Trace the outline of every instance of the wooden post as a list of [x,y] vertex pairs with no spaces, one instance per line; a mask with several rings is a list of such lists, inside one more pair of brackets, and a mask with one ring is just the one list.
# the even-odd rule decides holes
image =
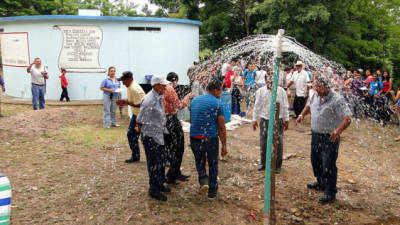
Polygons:
[[280,103],[276,101],[275,125],[274,127],[273,144],[273,151],[271,163],[271,181],[270,186],[271,184],[270,190],[271,188],[270,195],[270,214],[269,216],[271,225],[276,224],[275,205],[275,179],[277,152],[279,136],[280,122],[279,118],[280,108]]

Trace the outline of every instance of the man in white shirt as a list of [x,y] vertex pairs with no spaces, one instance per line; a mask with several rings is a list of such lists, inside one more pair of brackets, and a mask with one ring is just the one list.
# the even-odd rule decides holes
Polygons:
[[[265,76],[266,86],[259,89],[256,93],[256,98],[254,107],[253,112],[253,130],[255,131],[258,126],[257,119],[261,116],[260,125],[260,138],[261,164],[258,170],[260,171],[265,169],[266,152],[268,131],[268,126],[270,114],[271,89],[272,87],[272,76]],[[282,165],[283,145],[283,131],[288,129],[289,125],[289,113],[288,109],[289,107],[287,95],[284,89],[278,86],[277,93],[277,97],[276,101],[280,103],[279,120],[279,133],[277,154],[276,161],[276,173],[279,173]]]
[[49,78],[46,68],[42,66],[40,58],[35,58],[33,63],[28,66],[27,69],[27,73],[31,73],[31,77],[32,89],[31,87],[32,95],[32,99],[33,109],[37,111],[38,108],[37,104],[39,100],[39,109],[43,109],[45,108],[45,99],[44,99],[46,88],[46,82],[45,80]]
[[309,85],[310,79],[307,72],[303,69],[304,67],[302,62],[301,61],[297,61],[296,66],[296,71],[293,72],[292,75],[291,81],[289,82],[288,87],[289,88],[294,84],[296,89],[294,103],[295,118],[297,118],[300,114],[305,106],[307,101]]
[[261,70],[256,71],[256,76],[255,80],[256,84],[256,89],[259,90],[257,89],[261,88],[265,86],[265,77],[267,74],[267,73],[264,67],[260,69]]

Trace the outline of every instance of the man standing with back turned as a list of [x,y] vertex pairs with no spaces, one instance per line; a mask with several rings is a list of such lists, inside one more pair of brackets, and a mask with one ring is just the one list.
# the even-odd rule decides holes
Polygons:
[[[191,118],[190,137],[191,147],[195,158],[200,186],[200,190],[199,192],[202,196],[208,192],[208,198],[215,199],[217,195],[218,185],[217,181],[218,173],[218,164],[219,142],[219,138],[222,144],[222,150],[221,155],[223,156],[227,155],[226,135],[226,131],[224,117],[222,110],[222,104],[219,99],[221,95],[223,86],[222,82],[218,79],[214,79],[207,85],[207,94],[194,98],[191,103]],[[209,170],[209,176],[207,176],[206,167],[206,160],[208,160]]]
[[301,123],[306,115],[311,113],[311,128],[312,132],[311,149],[311,161],[314,174],[317,180],[316,182],[307,184],[307,187],[311,189],[320,190],[325,192],[324,197],[320,198],[319,202],[323,204],[333,202],[335,198],[337,191],[336,185],[337,181],[337,174],[336,159],[337,161],[341,133],[351,124],[351,111],[344,98],[330,88],[329,79],[323,77],[319,77],[314,82],[315,92],[310,98],[310,102],[304,109],[296,121],[296,123]]

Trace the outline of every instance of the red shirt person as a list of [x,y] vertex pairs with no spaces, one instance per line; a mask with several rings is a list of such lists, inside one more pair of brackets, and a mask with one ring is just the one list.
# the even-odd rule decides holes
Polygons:
[[60,76],[62,92],[60,99],[60,101],[63,101],[65,97],[66,99],[66,101],[69,102],[70,100],[69,95],[68,97],[67,85],[68,87],[68,82],[65,76],[66,75],[66,71],[63,67],[61,70],[62,74]]
[[234,71],[232,70],[232,66],[229,65],[227,71],[225,75],[225,84],[227,88],[231,88],[231,78],[234,74]]

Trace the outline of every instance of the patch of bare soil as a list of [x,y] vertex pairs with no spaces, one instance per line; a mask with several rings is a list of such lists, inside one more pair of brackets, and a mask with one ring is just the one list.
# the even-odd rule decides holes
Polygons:
[[[141,144],[141,162],[127,165],[123,161],[131,155],[126,137],[129,120],[126,116],[118,120],[122,127],[107,129],[101,128],[101,105],[96,108],[58,108],[37,112],[27,111],[15,116],[0,118],[0,171],[8,176],[11,181],[13,193],[12,212],[12,224],[150,224],[188,224],[223,225],[263,224],[264,173],[257,171],[260,156],[259,139],[259,131],[252,131],[251,125],[247,124],[234,131],[228,132],[228,160],[219,162],[219,197],[213,201],[197,194],[199,186],[194,161],[187,134],[185,136],[185,150],[182,167],[183,173],[191,175],[190,180],[171,187],[167,202],[161,202],[150,199],[147,195],[148,185],[148,178],[144,152]],[[292,120],[289,131],[285,132],[284,143],[284,160],[281,173],[276,176],[276,215],[278,224],[400,224],[400,143],[396,143],[392,140],[397,134],[397,125],[391,124],[386,127],[382,127],[370,121],[362,121],[352,124],[342,137],[338,161],[338,192],[337,199],[333,204],[321,205],[317,202],[323,193],[307,189],[305,184],[314,180],[310,160],[310,134],[309,121],[302,125],[295,127]],[[24,132],[24,129],[32,130],[38,127],[45,131],[48,135],[34,135]]]
[[50,129],[55,130],[62,128],[69,124],[74,124],[92,119],[86,113],[82,111],[77,108],[65,107],[67,108],[50,108],[42,110],[31,110],[22,112],[12,116],[6,118],[6,122],[0,123],[0,129],[17,131],[19,132],[28,133],[40,131],[45,131]]

